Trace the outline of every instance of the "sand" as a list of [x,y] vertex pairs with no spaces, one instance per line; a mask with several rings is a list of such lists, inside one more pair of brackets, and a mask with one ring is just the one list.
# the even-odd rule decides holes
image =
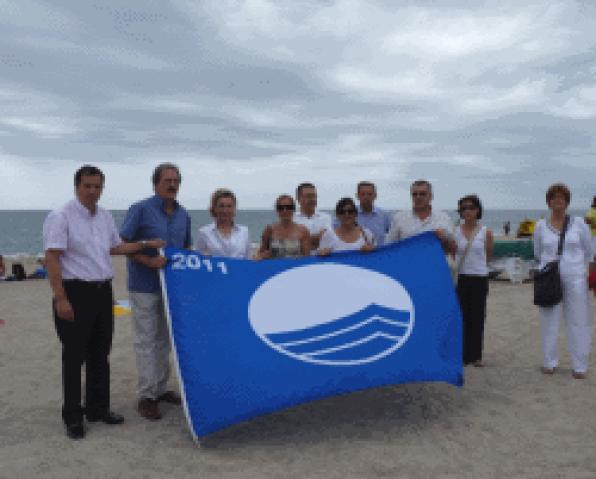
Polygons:
[[[0,477],[253,477],[340,478],[363,477],[465,478],[469,477],[596,478],[596,370],[593,358],[587,380],[572,380],[564,330],[561,335],[561,369],[552,377],[540,374],[540,337],[537,310],[531,304],[531,285],[491,281],[485,351],[486,368],[465,368],[466,385],[460,389],[441,383],[413,384],[375,389],[311,403],[249,421],[211,435],[201,448],[192,441],[181,407],[164,407],[164,419],[154,423],[141,419],[135,412],[136,372],[133,351],[130,317],[118,317],[111,360],[112,409],[125,415],[127,421],[121,426],[90,424],[85,440],[74,442],[65,436],[60,416],[61,395],[60,350],[50,313],[50,289],[46,280],[0,283],[0,342]],[[120,258],[116,260],[115,298],[126,299],[124,267]]]

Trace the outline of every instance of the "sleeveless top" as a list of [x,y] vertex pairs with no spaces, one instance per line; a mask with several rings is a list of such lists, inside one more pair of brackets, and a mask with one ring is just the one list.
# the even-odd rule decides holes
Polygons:
[[270,243],[270,249],[272,254],[272,258],[276,258],[297,257],[302,256],[301,243],[299,239],[281,238],[283,239],[272,239]]
[[[473,239],[471,246],[464,260],[459,269],[459,274],[479,276],[488,276],[488,270],[486,252],[486,226],[482,226]],[[461,257],[467,246],[468,240],[463,234],[461,230],[461,226],[456,228],[454,238],[457,244],[457,251],[455,260],[457,265],[461,261]]]
[[326,230],[323,234],[320,242],[319,249],[324,249],[328,248],[332,251],[349,251],[358,250],[367,243],[374,244],[374,237],[370,230],[363,228],[360,233],[356,241],[352,242],[346,242],[337,235],[334,230]]

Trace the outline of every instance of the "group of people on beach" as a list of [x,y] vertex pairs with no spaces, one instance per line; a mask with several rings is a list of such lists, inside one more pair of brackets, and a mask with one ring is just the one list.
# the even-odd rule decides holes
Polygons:
[[[108,358],[113,336],[113,302],[111,280],[115,276],[109,255],[127,255],[128,285],[134,328],[134,344],[138,374],[137,411],[141,417],[154,421],[162,417],[161,403],[181,404],[180,394],[168,389],[170,342],[158,272],[168,261],[157,252],[160,247],[194,248],[202,254],[256,260],[330,254],[337,251],[358,250],[363,252],[428,231],[435,232],[446,254],[452,256],[457,290],[464,324],[463,363],[483,367],[482,350],[488,288],[488,262],[492,256],[493,238],[491,230],[480,224],[483,210],[478,195],[466,195],[457,202],[461,223],[454,229],[448,214],[432,208],[432,184],[425,180],[414,181],[410,188],[413,208],[391,215],[374,205],[377,194],[374,183],[362,181],[356,187],[357,206],[351,197],[341,198],[336,204],[334,221],[329,214],[317,210],[317,190],[313,183],[301,183],[296,190],[296,200],[289,194],[280,195],[275,202],[278,221],[265,227],[257,252],[252,253],[247,227],[235,223],[237,201],[233,191],[219,188],[212,194],[209,209],[214,222],[199,228],[193,245],[189,213],[176,201],[182,178],[178,167],[170,162],[157,165],[152,175],[153,195],[134,204],[129,208],[119,232],[110,213],[97,205],[104,186],[104,175],[97,167],[85,165],[74,174],[75,198],[49,214],[44,223],[43,236],[48,276],[53,293],[53,310],[56,330],[62,344],[63,418],[68,438],[79,439],[85,436],[85,421],[121,424],[125,419],[110,409]],[[591,315],[584,270],[593,253],[587,224],[574,218],[566,235],[561,267],[565,287],[572,284],[563,299],[567,327],[573,329],[574,339],[570,344],[575,377],[583,377],[587,369]],[[570,201],[570,192],[554,184],[545,196],[553,217],[538,224],[535,239],[536,256],[542,263],[552,256],[552,239],[562,227],[560,219]],[[561,309],[559,305],[541,311],[545,355],[543,373],[553,373],[557,365],[556,336]],[[86,390],[84,408],[81,404],[81,367],[84,363],[86,367]],[[582,260],[584,289],[578,279]]]

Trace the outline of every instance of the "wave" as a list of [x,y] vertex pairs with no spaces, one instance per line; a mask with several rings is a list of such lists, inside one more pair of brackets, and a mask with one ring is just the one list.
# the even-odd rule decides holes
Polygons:
[[277,333],[266,335],[271,342],[291,353],[318,359],[322,356],[345,356],[345,350],[350,350],[358,356],[378,353],[399,342],[407,332],[410,325],[410,312],[383,307],[373,303],[353,314],[319,325],[299,330]]

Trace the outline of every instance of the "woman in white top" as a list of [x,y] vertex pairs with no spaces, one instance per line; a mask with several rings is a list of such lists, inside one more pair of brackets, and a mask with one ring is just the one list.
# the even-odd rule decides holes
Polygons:
[[[592,256],[589,229],[581,217],[572,217],[568,219],[559,266],[563,295],[562,302],[552,307],[539,307],[542,333],[543,357],[543,366],[540,370],[545,374],[553,374],[558,366],[557,342],[561,313],[564,313],[568,340],[568,346],[572,364],[572,376],[577,379],[585,378],[588,366],[588,359],[591,342],[591,323],[592,315],[587,283],[587,266]],[[546,201],[551,213],[550,218],[540,220],[536,225],[534,233],[534,254],[539,263],[539,268],[543,268],[548,262],[556,260],[560,234],[566,222],[566,211],[571,199],[571,193],[567,186],[560,182],[549,187],[546,194]]]
[[212,194],[209,211],[215,222],[199,228],[195,245],[195,249],[204,255],[219,256],[233,258],[250,258],[250,244],[248,230],[246,226],[235,224],[234,220],[236,212],[236,198],[233,192],[227,189],[218,189]]
[[463,359],[464,365],[472,364],[477,367],[483,366],[482,356],[483,350],[483,340],[488,290],[488,262],[492,256],[493,244],[493,236],[492,231],[478,222],[482,217],[482,205],[477,195],[466,195],[458,201],[458,211],[463,222],[456,229],[454,238],[457,246],[455,259],[458,270],[457,292],[463,319]]
[[336,215],[340,223],[338,227],[334,230],[330,229],[325,230],[321,238],[318,254],[324,256],[336,251],[347,251],[351,250],[370,251],[375,250],[375,241],[374,236],[370,230],[363,228],[357,224],[357,210],[354,202],[351,198],[347,197],[339,200],[336,206]]

